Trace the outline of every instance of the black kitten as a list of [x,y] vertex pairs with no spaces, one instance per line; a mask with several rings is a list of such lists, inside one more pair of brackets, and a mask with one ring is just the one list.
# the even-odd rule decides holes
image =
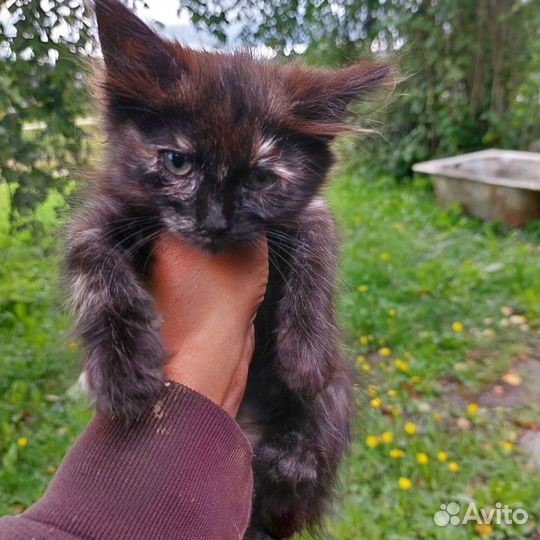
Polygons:
[[333,218],[318,194],[333,160],[330,147],[333,138],[346,130],[344,123],[349,103],[374,87],[388,75],[389,67],[381,64],[359,64],[336,71],[310,70],[295,64],[285,66],[259,61],[245,53],[227,54],[193,51],[160,38],[117,0],[95,0],[95,4],[105,68],[100,84],[105,110],[104,126],[108,139],[104,171],[93,185],[85,206],[72,225],[67,248],[67,267],[78,332],[86,350],[84,367],[90,389],[100,410],[130,420],[137,417],[162,388],[164,356],[153,302],[144,285],[153,242],[163,230],[176,234],[207,250],[218,251],[240,242],[250,242],[265,232],[269,243],[271,267],[268,291],[256,319],[256,349],[239,421],[254,444],[255,496],[251,535],[267,534],[279,538],[288,537],[306,525],[316,524],[328,505],[340,459],[347,447],[352,394],[350,379],[340,353],[333,304],[338,244]]

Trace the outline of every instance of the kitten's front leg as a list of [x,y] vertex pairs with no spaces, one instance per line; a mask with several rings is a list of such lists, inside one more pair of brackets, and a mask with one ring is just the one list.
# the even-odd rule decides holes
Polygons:
[[125,218],[117,221],[122,224],[123,238],[131,238],[131,245],[127,246],[117,239],[112,241],[111,233],[114,229],[113,217],[101,214],[80,219],[72,229],[66,252],[66,266],[72,303],[76,316],[76,331],[84,346],[84,369],[88,386],[100,411],[129,420],[133,419],[143,412],[148,401],[157,395],[162,383],[162,366],[164,357],[159,332],[159,327],[152,298],[138,280],[131,255],[135,252],[134,239],[137,235],[126,229]]
[[278,375],[291,390],[308,395],[313,395],[324,387],[332,368],[339,360],[337,337],[338,333],[335,321],[334,308],[334,292],[337,268],[338,240],[333,216],[321,200],[317,199],[304,211],[296,230],[284,234],[288,234],[288,258],[287,279],[279,305],[277,316],[278,325],[276,342]]
[[349,371],[340,352],[333,302],[337,259],[337,237],[333,217],[322,203],[318,202],[307,208],[295,230],[269,232],[269,252],[274,264],[280,264],[278,275],[284,278],[278,289],[272,288],[263,309],[272,311],[278,298],[275,317],[259,312],[260,335],[264,336],[265,320],[275,323],[275,355],[271,355],[271,348],[260,346],[254,360],[246,404],[258,412],[260,434],[255,449],[254,465],[256,493],[251,529],[246,538],[257,538],[266,533],[277,538],[288,538],[306,526],[319,523],[323,514],[329,507],[336,479],[337,468],[348,446],[352,396],[352,386]]

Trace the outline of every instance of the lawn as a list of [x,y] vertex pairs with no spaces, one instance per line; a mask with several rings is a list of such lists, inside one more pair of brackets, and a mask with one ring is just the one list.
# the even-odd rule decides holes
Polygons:
[[[323,537],[340,539],[449,538],[537,538],[539,482],[536,466],[520,444],[521,436],[534,436],[538,430],[538,391],[529,387],[538,373],[538,348],[540,266],[537,223],[526,231],[513,231],[465,217],[456,209],[440,211],[427,184],[422,181],[400,186],[386,178],[370,184],[355,174],[342,175],[327,193],[342,229],[343,243],[339,305],[346,347],[358,373],[358,412],[352,453],[342,470],[341,496]],[[54,198],[42,209],[47,239],[37,243],[27,231],[9,237],[6,222],[0,222],[0,404],[0,513],[20,513],[42,493],[66,450],[91,416],[73,386],[77,376],[77,345],[69,335],[69,319],[63,314],[57,268],[58,230],[51,214]],[[432,516],[450,502],[458,502],[462,514],[470,501],[480,509],[495,507],[496,503],[526,510],[530,519],[524,524],[437,526]],[[0,208],[6,205],[5,194],[0,193]]]

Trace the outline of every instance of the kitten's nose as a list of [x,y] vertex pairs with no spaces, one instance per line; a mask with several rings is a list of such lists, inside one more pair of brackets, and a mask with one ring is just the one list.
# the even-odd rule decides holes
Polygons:
[[208,212],[201,225],[203,229],[210,233],[223,233],[229,230],[230,226],[227,221],[223,213],[222,209],[218,206],[211,206],[208,211]]

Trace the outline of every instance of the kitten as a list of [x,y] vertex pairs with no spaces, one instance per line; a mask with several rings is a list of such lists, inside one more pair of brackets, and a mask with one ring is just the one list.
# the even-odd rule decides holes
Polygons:
[[284,538],[319,521],[330,502],[338,464],[347,448],[352,395],[350,376],[340,352],[333,303],[338,244],[334,220],[319,194],[333,160],[330,145],[334,138],[346,130],[345,119],[349,103],[379,85],[390,73],[387,65],[363,63],[335,71],[316,70],[256,60],[247,53],[196,52],[159,37],[117,0],[94,0],[105,66],[101,82],[107,143],[104,170],[90,188],[85,205],[71,226],[66,252],[66,264],[78,333],[85,348],[84,369],[98,409],[127,420],[135,419],[162,388],[164,355],[153,301],[144,285],[156,236],[166,230],[214,253],[239,242],[251,242],[264,232],[269,242],[271,269],[267,293],[256,320],[256,348],[239,420],[254,444],[255,498],[250,536]]

